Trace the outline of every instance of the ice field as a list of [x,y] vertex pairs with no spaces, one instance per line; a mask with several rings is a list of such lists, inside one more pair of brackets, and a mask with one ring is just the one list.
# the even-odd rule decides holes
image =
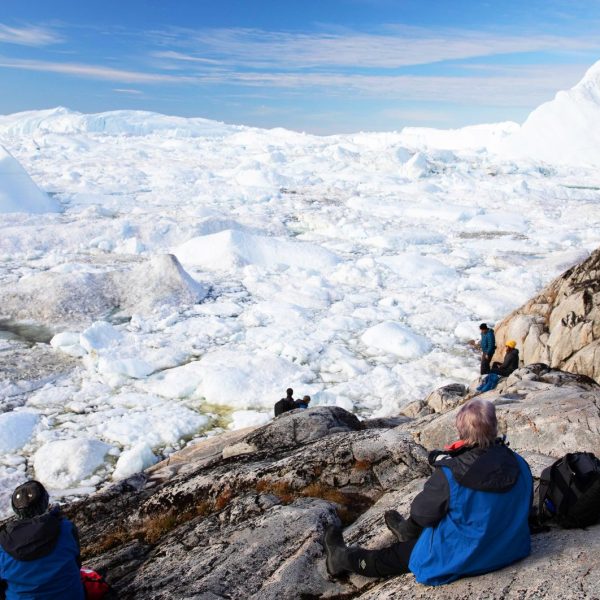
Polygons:
[[50,381],[18,380],[3,366],[21,342],[0,330],[0,513],[7,515],[9,492],[28,475],[42,480],[57,498],[87,494],[109,481],[127,477],[199,437],[269,421],[274,403],[292,386],[298,396],[311,394],[314,405],[335,404],[363,416],[388,416],[446,382],[471,382],[478,374],[478,356],[469,346],[483,320],[493,325],[568,267],[585,258],[600,242],[600,66],[597,62],[577,86],[535,110],[523,125],[504,123],[447,131],[420,129],[322,137],[279,129],[263,130],[208,121],[124,111],[84,116],[64,108],[0,116],[0,318],[40,324],[51,330],[50,351],[74,358],[73,369]]

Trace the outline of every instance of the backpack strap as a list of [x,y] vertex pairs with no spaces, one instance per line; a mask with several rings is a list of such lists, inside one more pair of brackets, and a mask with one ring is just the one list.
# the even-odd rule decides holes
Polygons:
[[553,463],[552,465],[544,469],[541,474],[538,486],[537,518],[540,524],[552,517],[546,503],[547,495],[549,489],[552,476],[552,472],[555,467],[556,463]]

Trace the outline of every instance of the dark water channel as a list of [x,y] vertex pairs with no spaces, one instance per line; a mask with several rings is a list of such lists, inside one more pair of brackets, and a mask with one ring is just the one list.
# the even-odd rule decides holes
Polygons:
[[56,333],[46,326],[34,323],[20,322],[4,319],[0,319],[0,339],[13,340],[27,343],[32,345],[36,343],[49,343],[52,338]]

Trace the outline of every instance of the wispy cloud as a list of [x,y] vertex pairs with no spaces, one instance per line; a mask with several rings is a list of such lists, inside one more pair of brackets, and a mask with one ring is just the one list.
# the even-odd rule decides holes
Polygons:
[[13,27],[0,23],[0,43],[6,43],[36,47],[45,46],[62,42],[63,38],[54,31],[50,29],[36,26],[18,27]]
[[155,52],[151,55],[156,58],[172,60],[192,63],[196,63],[207,64],[212,65],[219,64],[220,61],[201,57],[194,56],[187,54],[179,52],[173,51],[165,51],[161,52]]
[[101,66],[75,63],[64,63],[35,60],[15,59],[0,57],[0,67],[45,72],[57,73],[87,78],[128,83],[143,83],[147,84],[158,83],[178,83],[194,81],[192,77],[157,73],[151,73],[119,69]]
[[[351,31],[337,31],[333,33],[298,33],[265,31],[256,29],[216,29],[199,31],[173,30],[164,33],[163,43],[186,50],[181,53],[173,51],[166,53],[174,60],[192,60],[205,61],[207,57],[230,61],[241,67],[272,69],[284,67],[290,69],[325,68],[329,67],[389,69],[447,61],[516,53],[562,50],[579,50],[600,49],[600,42],[597,37],[590,38],[544,35],[504,35],[466,30],[435,31],[419,28],[400,26],[387,26],[383,32],[370,34]],[[196,53],[203,58],[194,58]]]
[[304,93],[311,92],[344,96],[355,94],[363,97],[380,98],[391,100],[463,103],[472,103],[483,105],[526,107],[552,98],[557,90],[571,87],[579,80],[585,69],[580,66],[535,66],[535,67],[516,69],[510,74],[494,75],[471,75],[459,77],[442,76],[392,75],[366,75],[329,72],[325,73],[269,72],[236,72],[207,74],[199,76],[198,80],[207,83],[224,83],[262,88],[281,88]]
[[140,90],[127,88],[113,88],[112,92],[113,91],[119,93],[131,95],[143,95],[144,92]]

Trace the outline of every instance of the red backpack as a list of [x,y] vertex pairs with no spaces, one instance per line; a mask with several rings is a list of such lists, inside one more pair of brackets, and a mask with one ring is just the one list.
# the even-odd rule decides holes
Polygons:
[[84,567],[80,569],[81,580],[84,587],[85,595],[86,600],[101,600],[106,598],[113,597],[111,586],[105,581],[103,576],[94,570]]

